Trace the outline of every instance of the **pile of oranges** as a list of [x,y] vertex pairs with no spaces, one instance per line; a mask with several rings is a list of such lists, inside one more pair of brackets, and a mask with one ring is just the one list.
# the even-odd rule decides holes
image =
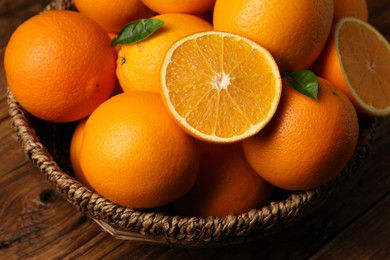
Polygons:
[[7,45],[4,61],[7,80],[14,97],[26,111],[40,119],[58,123],[78,122],[70,146],[70,156],[75,178],[111,201],[132,208],[152,208],[172,204],[179,215],[207,217],[242,213],[268,204],[275,189],[294,191],[316,188],[335,178],[349,161],[355,149],[359,134],[359,116],[377,117],[390,115],[390,47],[386,39],[368,23],[368,12],[365,0],[293,0],[290,4],[272,0],[198,0],[194,1],[128,0],[111,1],[73,0],[78,11],[49,11],[32,17],[17,28]]

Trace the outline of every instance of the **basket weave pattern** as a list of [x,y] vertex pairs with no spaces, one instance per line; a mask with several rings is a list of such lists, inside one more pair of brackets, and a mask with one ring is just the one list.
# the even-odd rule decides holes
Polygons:
[[[137,240],[182,246],[190,246],[194,247],[205,246],[210,247],[238,243],[258,238],[282,228],[321,205],[330,195],[341,181],[357,169],[360,162],[367,154],[372,134],[379,120],[374,119],[362,126],[357,148],[350,162],[339,176],[334,180],[316,189],[292,194],[282,201],[274,202],[260,209],[255,209],[243,214],[220,217],[198,218],[188,218],[173,216],[163,212],[149,212],[120,206],[108,200],[80,183],[59,167],[40,140],[30,123],[27,114],[14,98],[12,93],[8,88],[8,100],[9,112],[12,122],[12,126],[27,156],[33,164],[37,166],[45,178],[72,204],[95,221],[107,232],[119,239]],[[57,0],[50,3],[44,10],[61,9],[74,9],[70,0]]]

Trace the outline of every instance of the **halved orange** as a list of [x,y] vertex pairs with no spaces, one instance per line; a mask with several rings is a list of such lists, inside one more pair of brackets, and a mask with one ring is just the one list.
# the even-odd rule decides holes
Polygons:
[[211,31],[193,34],[183,38],[172,45],[166,55],[161,68],[161,76],[163,97],[170,112],[177,121],[189,134],[198,139],[212,142],[225,143],[238,141],[253,135],[260,131],[272,118],[277,108],[281,93],[281,79],[277,64],[272,56],[265,48],[246,38],[235,34],[215,31]]
[[323,53],[314,68],[318,75],[328,80],[345,93],[350,99],[359,113],[366,116],[390,116],[390,47],[389,43],[384,36],[371,25],[361,20],[350,17],[339,19],[339,21],[334,28],[334,32],[329,41]]

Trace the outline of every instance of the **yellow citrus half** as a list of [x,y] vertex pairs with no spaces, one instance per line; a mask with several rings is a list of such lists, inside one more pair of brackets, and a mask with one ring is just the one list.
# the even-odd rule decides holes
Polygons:
[[190,34],[179,40],[171,46],[166,55],[161,68],[161,76],[163,96],[167,106],[172,115],[187,132],[196,138],[212,142],[225,143],[238,141],[257,133],[268,123],[274,114],[279,103],[281,92],[281,78],[276,62],[266,49],[254,42],[244,37],[235,34],[213,31]]

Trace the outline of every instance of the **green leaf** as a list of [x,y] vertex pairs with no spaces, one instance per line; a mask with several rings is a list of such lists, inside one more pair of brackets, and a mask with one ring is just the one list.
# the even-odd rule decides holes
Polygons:
[[303,70],[299,71],[293,72],[290,73],[286,72],[283,74],[290,85],[292,87],[296,90],[305,95],[316,100],[317,100],[318,94],[318,81],[316,76],[312,71],[308,70]]
[[144,40],[150,36],[159,28],[165,23],[158,19],[140,19],[129,23],[119,32],[117,38],[113,39],[111,44],[113,48],[118,44],[126,44],[135,43]]

